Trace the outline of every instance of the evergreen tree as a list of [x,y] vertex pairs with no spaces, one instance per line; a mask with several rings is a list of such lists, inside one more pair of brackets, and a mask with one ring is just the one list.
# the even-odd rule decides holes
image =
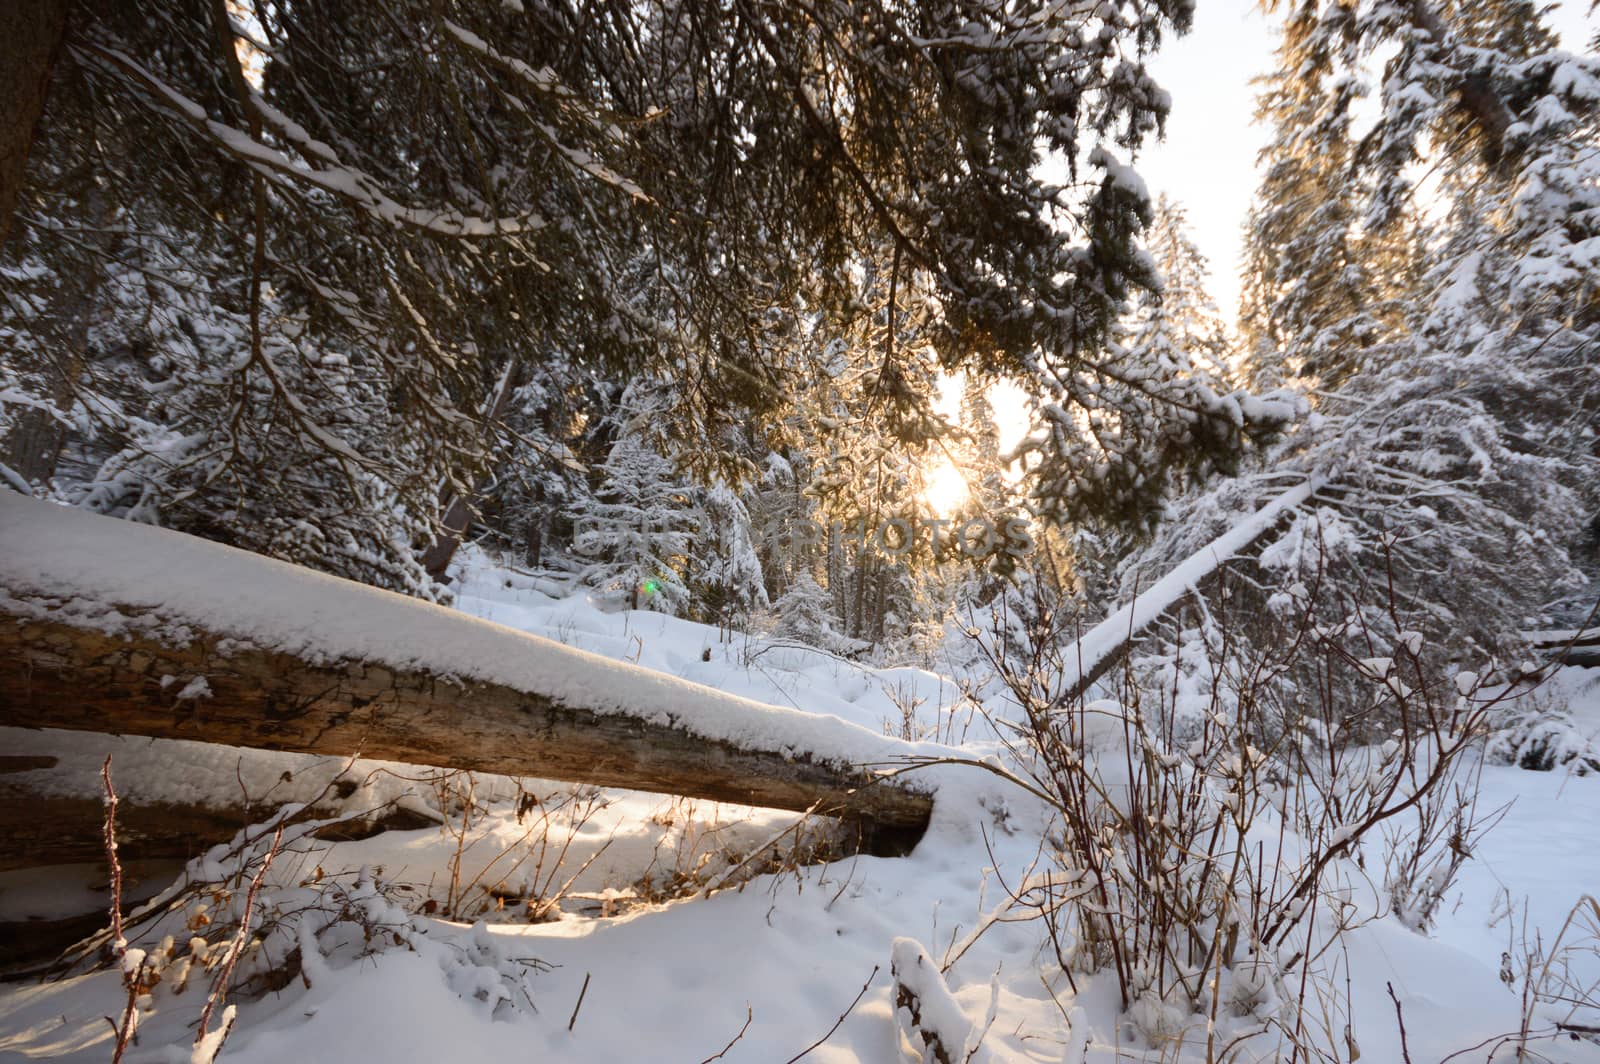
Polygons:
[[1354,53],[1354,13],[1349,6],[1307,0],[1286,6],[1275,72],[1264,80],[1256,116],[1272,133],[1258,160],[1264,174],[1245,226],[1246,279],[1240,317],[1251,375],[1257,386],[1299,378],[1317,387],[1336,388],[1365,368],[1368,350],[1403,336],[1398,297],[1405,281],[1388,275],[1404,268],[1406,247],[1401,228],[1383,237],[1363,231],[1362,184],[1353,166],[1357,151],[1351,135],[1352,110],[1363,95],[1364,80],[1347,67]]
[[601,419],[591,419],[594,412],[606,409],[602,385],[591,372],[557,352],[533,368],[513,394],[501,429],[504,440],[496,467],[496,480],[484,494],[486,521],[505,546],[517,550],[530,567],[559,564],[571,542],[571,515],[584,509],[590,496],[589,465],[604,459],[587,454],[587,436]]
[[576,529],[572,549],[587,563],[582,573],[582,581],[630,609],[649,608],[676,615],[685,612],[691,597],[684,580],[697,518],[689,487],[681,481],[672,463],[650,443],[643,423],[653,412],[644,389],[634,389],[624,398],[616,440],[599,472],[600,478],[592,499],[572,514]]
[[[1303,98],[1307,106],[1287,111],[1274,143],[1295,146],[1287,162],[1314,164],[1322,132],[1345,133],[1345,120],[1320,122],[1360,71],[1354,64],[1388,34],[1408,40],[1390,62],[1379,119],[1363,150],[1348,156],[1350,180],[1336,205],[1331,185],[1318,192],[1316,216],[1335,220],[1329,240],[1348,260],[1333,280],[1377,280],[1386,307],[1403,309],[1360,333],[1340,331],[1364,314],[1358,288],[1306,289],[1305,298],[1271,304],[1266,335],[1292,367],[1302,350],[1316,354],[1301,370],[1326,388],[1315,396],[1319,416],[1270,451],[1256,471],[1181,499],[1163,531],[1122,569],[1125,596],[1281,489],[1287,474],[1319,475],[1329,486],[1263,553],[1247,581],[1236,582],[1233,615],[1270,617],[1274,609],[1300,609],[1315,588],[1329,617],[1362,594],[1394,600],[1369,620],[1376,638],[1422,631],[1434,661],[1503,648],[1537,620],[1544,605],[1578,580],[1571,561],[1594,486],[1594,316],[1572,311],[1593,289],[1597,273],[1565,250],[1592,224],[1594,94],[1584,90],[1593,62],[1540,52],[1548,41],[1532,13],[1460,5],[1440,15],[1425,7],[1297,8],[1288,16],[1305,34],[1306,56],[1269,89],[1268,99]],[[1423,234],[1402,199],[1406,159],[1417,159],[1425,134],[1449,210]],[[1319,265],[1293,243],[1278,250],[1262,239],[1252,291],[1296,294],[1285,278]],[[1303,209],[1301,187],[1269,167],[1255,216],[1284,222]],[[1459,18],[1466,34],[1497,25],[1519,42],[1520,59],[1442,29],[1442,17]],[[1490,104],[1511,107],[1518,120],[1496,134]]]
[[700,615],[726,626],[768,602],[761,562],[756,547],[750,514],[740,494],[726,484],[718,483],[703,491],[700,498],[698,524],[687,580]]
[[[229,397],[162,429],[224,441],[208,473],[174,493],[152,486],[145,511],[207,535],[256,542],[243,515],[278,505],[250,463],[269,451],[315,458],[324,510],[366,512],[358,553],[383,554],[510,478],[497,382],[529,380],[556,357],[615,382],[646,376],[675,383],[656,428],[684,461],[732,482],[749,471],[728,430],[780,420],[817,337],[848,337],[866,315],[884,335],[871,388],[896,439],[919,434],[918,361],[1012,375],[1037,392],[1056,431],[1039,448],[1056,470],[1040,494],[1056,512],[1132,512],[1142,495],[1137,476],[1077,476],[1076,411],[1105,411],[1098,445],[1124,463],[1199,465],[1225,459],[1254,415],[1096,354],[1125,297],[1150,278],[1135,245],[1148,209],[1136,177],[1114,157],[1159,128],[1168,104],[1142,64],[1163,33],[1186,27],[1190,5],[1173,0],[1128,10],[1021,3],[718,5],[697,0],[597,10],[578,20],[562,5],[469,0],[256,6],[244,22],[208,0],[180,0],[154,9],[82,6],[69,26],[5,257],[7,373],[25,386],[7,448],[16,477],[45,491],[56,456],[127,432],[113,353],[70,334],[93,313],[139,313],[98,293],[123,269],[155,269],[142,253],[125,256],[124,236],[158,232],[197,272],[192,290],[238,324],[236,350],[197,372]],[[343,357],[407,445],[359,447],[330,427],[319,397],[339,391]],[[346,567],[343,549],[311,554],[336,570],[411,588],[404,566]],[[47,272],[79,288],[39,313],[19,292]],[[184,319],[184,295],[155,277],[147,313]],[[1056,185],[1038,176],[1044,151],[1063,157],[1076,180]],[[159,462],[121,462],[113,471],[133,494]],[[264,446],[234,446],[243,415]]]
[[[11,320],[6,341],[23,350],[40,347],[58,352],[56,363],[34,377],[46,426],[65,423],[71,432],[25,433],[32,485],[101,512],[201,532],[248,549],[425,596],[434,592],[414,556],[429,534],[424,516],[437,484],[447,477],[435,446],[400,403],[381,361],[365,343],[346,345],[315,331],[313,309],[273,292],[247,309],[237,289],[219,281],[232,248],[216,248],[171,231],[160,218],[114,214],[107,222],[115,236],[117,258],[87,280],[30,294],[44,312]],[[37,251],[32,225],[19,243],[25,254]],[[31,288],[54,273],[48,269],[32,278]]]
[[1160,280],[1160,289],[1140,295],[1120,329],[1119,342],[1136,353],[1136,360],[1151,364],[1167,374],[1193,378],[1221,395],[1231,390],[1233,372],[1228,363],[1232,346],[1226,327],[1207,289],[1208,263],[1190,234],[1184,209],[1164,195],[1157,202],[1147,244]]
[[[1163,196],[1154,210],[1148,235],[1154,285],[1134,298],[1114,329],[1103,369],[1109,377],[1137,384],[1141,398],[1132,404],[1103,396],[1086,377],[1083,382],[1093,395],[1072,412],[1046,404],[1041,409],[1046,432],[1027,441],[1022,449],[1043,459],[1034,470],[1034,502],[1042,513],[1078,526],[1145,528],[1157,519],[1162,498],[1219,471],[1231,471],[1252,443],[1272,438],[1268,429],[1286,426],[1295,419],[1301,404],[1272,377],[1262,376],[1254,383],[1267,387],[1257,396],[1237,386],[1228,359],[1231,340],[1205,287],[1206,261],[1187,233],[1183,210]],[[1050,459],[1056,453],[1071,456],[1064,464]]]
[[858,653],[866,646],[863,642],[843,636],[835,630],[832,622],[828,595],[809,572],[802,572],[777,601],[774,608],[778,618],[777,633],[780,637],[797,641],[835,653],[848,654]]

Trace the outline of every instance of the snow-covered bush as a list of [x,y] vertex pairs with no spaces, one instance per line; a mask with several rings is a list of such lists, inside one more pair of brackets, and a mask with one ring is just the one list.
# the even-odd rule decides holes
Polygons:
[[1493,761],[1532,770],[1545,771],[1566,766],[1581,774],[1600,770],[1600,749],[1596,745],[1596,735],[1579,727],[1569,714],[1560,710],[1550,711],[1531,704],[1524,710],[1510,714],[1493,733],[1486,747],[1486,756]]
[[1600,680],[1586,670],[1570,670],[1541,681],[1537,677],[1516,684],[1494,718],[1484,754],[1492,761],[1540,771],[1565,768],[1580,774],[1600,770],[1600,722],[1580,716],[1573,706],[1593,700],[1593,692],[1600,687]]

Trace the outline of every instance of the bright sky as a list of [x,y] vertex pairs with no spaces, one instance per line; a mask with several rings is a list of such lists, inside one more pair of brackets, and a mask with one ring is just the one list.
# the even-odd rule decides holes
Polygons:
[[1242,226],[1256,183],[1255,158],[1267,135],[1252,123],[1256,95],[1251,80],[1268,70],[1275,41],[1270,22],[1253,0],[1197,0],[1193,31],[1186,37],[1166,40],[1150,64],[1153,75],[1174,98],[1165,141],[1148,149],[1135,163],[1154,196],[1164,192],[1185,206],[1196,241],[1212,263],[1212,294],[1224,316],[1231,321],[1236,313],[1239,292],[1238,273]]
[[[1192,33],[1166,42],[1150,64],[1153,75],[1174,98],[1165,142],[1149,147],[1135,163],[1154,197],[1164,191],[1185,207],[1197,243],[1210,260],[1212,271],[1211,293],[1224,317],[1233,321],[1237,312],[1243,224],[1256,183],[1255,158],[1268,133],[1253,124],[1255,90],[1251,79],[1267,71],[1274,57],[1276,16],[1264,16],[1255,0],[1198,0]],[[1587,15],[1588,0],[1567,0],[1556,5],[1551,19],[1568,49],[1583,50],[1596,25]]]

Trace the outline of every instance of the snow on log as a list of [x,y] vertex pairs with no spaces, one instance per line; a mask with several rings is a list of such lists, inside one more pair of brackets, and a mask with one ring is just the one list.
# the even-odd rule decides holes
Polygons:
[[341,820],[318,833],[318,838],[359,838],[387,830],[410,830],[437,824],[440,815],[428,806],[414,766],[290,753],[239,749],[210,744],[47,730],[0,728],[0,815],[0,872],[46,865],[104,861],[104,797],[101,767],[107,755],[114,756],[117,781],[119,853],[129,860],[186,859],[230,839],[245,825],[260,821],[285,804],[303,805],[303,816]]
[[887,783],[866,766],[899,763],[912,755],[944,752],[883,736],[837,718],[769,706],[605,658],[440,607],[171,531],[0,493],[0,724],[191,740],[265,749],[362,757],[611,786],[854,818],[873,828],[921,832],[931,814],[932,798],[903,776]]
[[1530,631],[1520,633],[1531,649],[1542,654],[1550,661],[1572,666],[1590,668],[1600,668],[1600,628]]
[[1212,540],[1078,639],[1074,647],[1068,649],[1067,662],[1077,664],[1080,678],[1068,689],[1067,700],[1074,701],[1114,666],[1137,636],[1191,594],[1197,585],[1275,526],[1288,513],[1306,503],[1323,484],[1321,477],[1311,477],[1286,491]]

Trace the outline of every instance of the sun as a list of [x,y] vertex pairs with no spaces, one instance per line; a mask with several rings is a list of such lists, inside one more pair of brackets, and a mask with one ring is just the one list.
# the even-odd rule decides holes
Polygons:
[[948,455],[940,454],[926,467],[923,500],[937,517],[952,517],[970,499],[970,491],[966,479]]

